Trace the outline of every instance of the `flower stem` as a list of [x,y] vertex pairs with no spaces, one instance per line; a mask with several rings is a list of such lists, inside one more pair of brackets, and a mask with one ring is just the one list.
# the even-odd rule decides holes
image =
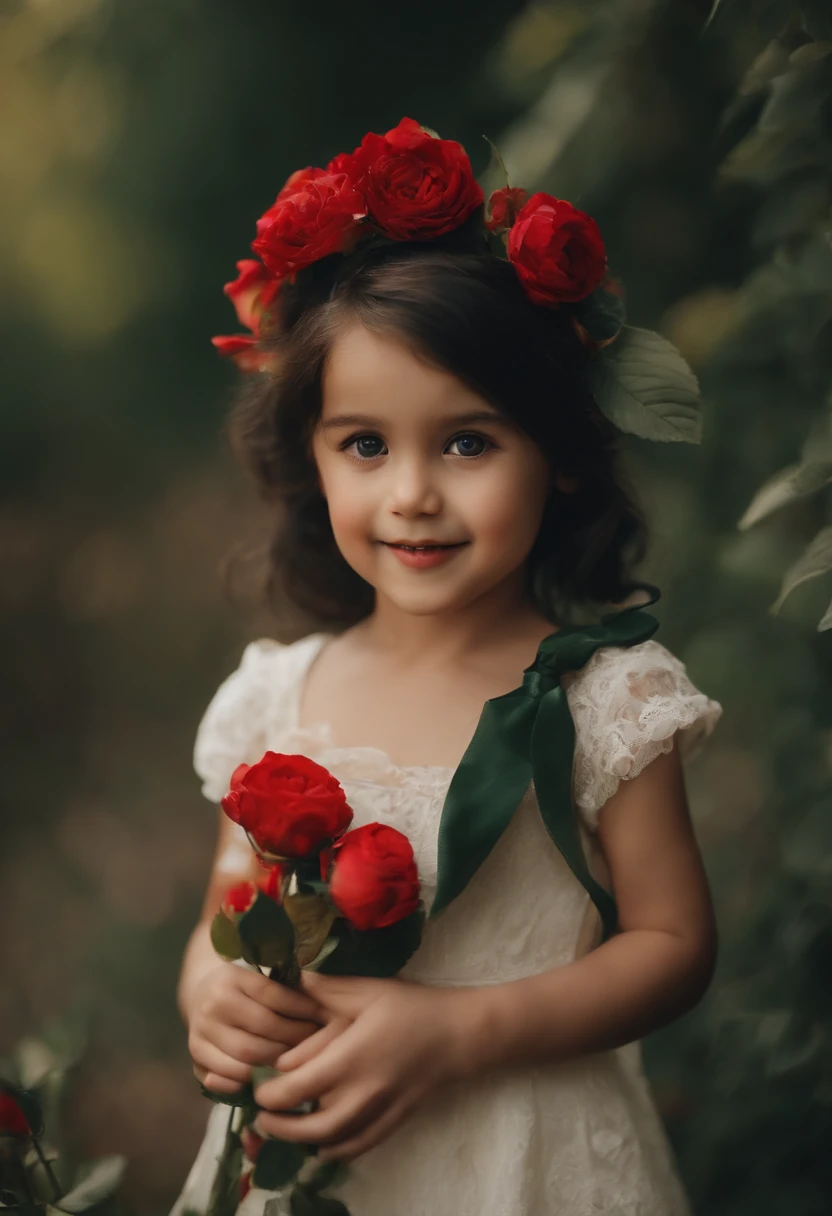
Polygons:
[[46,1174],[53,1192],[52,1199],[53,1203],[57,1203],[62,1196],[62,1191],[59,1183],[50,1163],[46,1157],[40,1144],[38,1137],[32,1136],[32,1142],[41,1164]]

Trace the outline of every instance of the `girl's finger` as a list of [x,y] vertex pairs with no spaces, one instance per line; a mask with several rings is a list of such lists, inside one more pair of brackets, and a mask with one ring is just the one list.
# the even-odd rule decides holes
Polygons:
[[287,1044],[250,1034],[242,1030],[220,1024],[212,1024],[209,1029],[210,1039],[214,1046],[227,1056],[244,1066],[261,1065],[273,1066],[277,1058],[286,1048]]
[[320,1145],[335,1144],[362,1134],[369,1125],[374,1124],[388,1107],[390,1099],[387,1095],[379,1094],[370,1099],[364,1096],[343,1098],[330,1107],[323,1108],[312,1114],[297,1116],[282,1114],[271,1111],[261,1111],[257,1117],[257,1124],[266,1135],[288,1141]]
[[325,1017],[319,1003],[307,994],[274,981],[259,973],[241,968],[235,968],[241,973],[235,979],[244,993],[259,1004],[283,1016],[314,1021],[323,1024]]
[[285,1052],[279,1057],[276,1065],[281,1072],[293,1070],[315,1058],[326,1046],[342,1033],[348,1024],[339,1019],[332,1022],[307,1038],[298,1045]]
[[240,1030],[260,1038],[273,1041],[277,1046],[283,1045],[285,1049],[293,1048],[320,1029],[320,1023],[301,1020],[278,1015],[252,999],[245,998],[234,1003],[233,1009],[229,1008],[228,1012],[230,1024]]
[[[190,1045],[190,1052],[196,1068],[224,1078],[231,1083],[233,1089],[238,1089],[251,1079],[251,1070],[249,1066],[234,1059],[206,1040],[201,1039]],[[206,1088],[213,1088],[199,1077]]]
[[305,1102],[320,1099],[341,1079],[345,1061],[349,1062],[355,1023],[330,1042],[311,1060],[280,1077],[266,1081],[256,1088],[255,1095],[258,1104],[271,1111],[287,1110],[301,1105]]
[[405,1103],[395,1103],[380,1115],[376,1120],[355,1136],[321,1148],[317,1155],[321,1162],[332,1160],[351,1161],[385,1140],[406,1117],[410,1113],[410,1109]]

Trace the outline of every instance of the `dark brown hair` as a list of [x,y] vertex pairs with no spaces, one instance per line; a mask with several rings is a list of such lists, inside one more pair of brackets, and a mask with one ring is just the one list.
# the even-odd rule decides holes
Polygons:
[[330,348],[345,320],[356,320],[373,332],[399,337],[421,357],[451,373],[521,427],[540,447],[554,469],[576,479],[579,488],[568,494],[554,490],[546,504],[540,530],[528,560],[529,592],[540,611],[555,623],[572,617],[576,607],[621,601],[634,586],[632,571],[645,552],[646,534],[643,516],[618,468],[619,434],[596,407],[585,374],[587,355],[564,310],[542,308],[529,302],[510,263],[490,253],[440,246],[382,244],[347,258],[336,256],[315,264],[282,289],[280,322],[263,345],[274,354],[280,371],[249,378],[237,400],[229,423],[232,446],[267,500],[280,506],[278,526],[268,552],[267,593],[274,603],[285,599],[322,624],[347,626],[372,612],[375,590],[346,563],[335,543],[325,501],[319,489],[310,440],[322,409],[322,376]]

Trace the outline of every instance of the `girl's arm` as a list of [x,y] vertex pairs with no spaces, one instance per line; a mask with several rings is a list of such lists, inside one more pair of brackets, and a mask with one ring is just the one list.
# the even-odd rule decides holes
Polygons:
[[559,1061],[620,1046],[660,1027],[692,1008],[702,997],[712,977],[716,954],[716,927],[706,876],[691,824],[676,741],[672,751],[652,761],[637,778],[622,783],[600,812],[599,839],[608,864],[619,910],[620,932],[581,959],[539,975],[471,991],[459,990],[459,1011],[467,1028],[458,1040],[470,1057],[467,1066],[474,1070],[501,1065]]
[[[602,810],[599,831],[616,892],[621,932],[579,960],[532,977],[477,988],[432,986],[403,981],[304,974],[304,986],[327,1011],[328,1026],[280,1058],[281,1076],[257,1087],[256,1098],[266,1110],[257,1118],[262,1133],[288,1140],[321,1145],[320,1158],[353,1159],[385,1139],[433,1088],[503,1066],[556,1063],[625,1044],[666,1023],[692,1007],[708,987],[715,960],[715,924],[706,878],[691,826],[677,748],[653,760],[638,777],[623,783]],[[320,1100],[320,1111],[299,1117],[273,1113],[312,1099]]]
[[193,991],[204,976],[221,962],[211,943],[210,936],[211,921],[218,910],[227,891],[238,882],[255,879],[253,858],[244,854],[235,841],[235,825],[220,809],[219,814],[217,843],[208,885],[199,920],[189,940],[184,953],[177,993],[177,1003],[184,1021],[188,1026]]
[[189,1048],[198,1078],[206,1088],[220,1092],[234,1092],[251,1077],[251,1066],[264,1063],[272,1067],[285,1048],[295,1046],[319,1029],[323,1018],[317,1003],[307,995],[276,983],[255,969],[239,967],[218,957],[210,940],[210,923],[228,889],[239,881],[255,879],[254,854],[235,845],[235,828],[227,816],[220,812],[218,843],[201,917],[186,947],[177,994],[179,1008],[189,1031]]

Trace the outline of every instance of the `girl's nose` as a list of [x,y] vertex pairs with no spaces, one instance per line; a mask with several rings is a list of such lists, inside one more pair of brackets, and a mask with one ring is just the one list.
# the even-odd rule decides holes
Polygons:
[[389,495],[389,504],[392,511],[400,515],[437,514],[441,505],[441,496],[431,470],[426,462],[422,461],[400,462],[396,467],[391,469],[391,485]]

